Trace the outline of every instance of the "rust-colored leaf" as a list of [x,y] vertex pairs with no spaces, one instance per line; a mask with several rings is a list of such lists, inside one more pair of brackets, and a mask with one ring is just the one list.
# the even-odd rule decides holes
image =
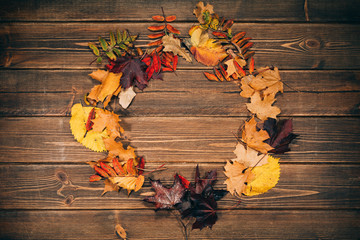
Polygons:
[[178,58],[177,54],[175,57],[174,55],[173,64],[173,70],[175,71],[177,68]]
[[159,31],[164,30],[165,26],[166,25],[161,25],[159,26],[150,26],[149,25],[148,30],[153,31]]
[[156,16],[152,16],[152,18],[154,21],[163,22],[165,20],[163,16],[159,15],[154,15]]
[[149,46],[155,46],[163,44],[162,43],[162,39],[156,41],[154,41],[147,44]]
[[246,32],[240,32],[236,34],[231,38],[231,42],[235,43],[245,36],[246,34]]
[[152,34],[148,35],[148,38],[154,39],[159,38],[164,36],[166,34],[164,32],[160,32],[162,33]]
[[213,69],[214,69],[215,74],[220,81],[224,81],[224,77],[222,75],[219,70],[214,67]]
[[203,72],[207,79],[213,81],[219,81],[219,80],[214,74],[206,72]]
[[94,124],[92,121],[95,117],[95,108],[92,108],[92,109],[89,114],[88,117],[86,124],[86,131],[90,131],[92,128]]
[[224,25],[222,28],[223,31],[226,31],[233,25],[234,21],[232,20],[228,20]]
[[250,62],[249,71],[251,75],[254,71],[255,61],[254,63],[254,58],[251,58]]
[[222,38],[227,38],[227,35],[225,33],[217,31],[213,31],[212,34],[217,37]]
[[180,31],[172,26],[173,25],[167,24],[167,26],[166,26],[169,31],[176,34],[180,34]]
[[100,162],[100,166],[109,176],[113,177],[117,176],[117,175],[113,169],[109,166],[103,162]]
[[247,43],[247,42],[253,38],[250,37],[246,37],[248,38],[244,38],[240,40],[236,43],[239,47],[241,47]]
[[108,178],[109,176],[104,170],[96,166],[94,166],[94,170],[101,176],[105,178]]
[[172,16],[167,16],[166,18],[166,22],[172,22],[176,20],[176,16],[174,15],[170,15]]
[[92,182],[100,181],[101,180],[101,176],[97,175],[93,175],[89,177],[89,181]]
[[114,170],[115,170],[118,176],[124,176],[126,175],[126,171],[123,168],[119,162],[117,158],[113,158],[112,162]]

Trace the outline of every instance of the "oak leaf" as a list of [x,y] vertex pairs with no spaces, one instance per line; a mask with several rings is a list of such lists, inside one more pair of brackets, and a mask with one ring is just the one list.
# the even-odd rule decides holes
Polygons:
[[250,168],[245,167],[244,165],[238,162],[233,162],[227,161],[227,162],[224,168],[226,172],[224,172],[227,177],[226,181],[224,182],[227,186],[227,190],[233,195],[237,196],[241,196],[245,191],[248,182],[252,180],[253,179],[253,175]]
[[181,43],[179,38],[175,38],[172,33],[168,35],[165,35],[162,39],[162,44],[164,47],[163,51],[166,52],[171,52],[175,54],[173,55],[178,55],[184,58],[186,61],[191,62],[192,62],[192,59],[190,55],[186,50],[186,49],[181,47]]
[[259,92],[257,90],[251,97],[251,103],[246,103],[248,109],[251,113],[256,114],[256,116],[260,119],[264,121],[268,118],[272,118],[276,119],[276,116],[282,111],[277,107],[272,105],[275,101],[276,100],[274,94],[266,95],[262,99]]
[[254,117],[252,117],[249,121],[245,122],[243,131],[242,132],[242,141],[247,144],[247,146],[256,150],[264,154],[273,149],[270,145],[264,142],[265,140],[269,139],[269,134],[264,130],[257,130],[257,123]]
[[245,195],[250,196],[258,195],[266,192],[275,186],[279,180],[280,174],[279,158],[275,158],[271,156],[269,156],[267,164],[260,166],[254,167],[251,171],[254,177],[251,181],[249,181],[244,192]]
[[238,158],[232,159],[233,163],[234,161],[238,162],[242,164],[246,167],[250,167],[261,166],[267,163],[268,155],[263,154],[259,154],[259,152],[249,147],[244,147],[244,145],[240,143],[238,143],[234,152]]
[[180,178],[177,176],[175,176],[174,182],[172,186],[169,188],[163,186],[160,180],[150,180],[152,187],[155,191],[155,196],[148,197],[143,200],[149,202],[155,204],[156,210],[161,209],[169,209],[176,205],[180,203],[182,198],[183,197],[185,192],[185,188],[181,182]]

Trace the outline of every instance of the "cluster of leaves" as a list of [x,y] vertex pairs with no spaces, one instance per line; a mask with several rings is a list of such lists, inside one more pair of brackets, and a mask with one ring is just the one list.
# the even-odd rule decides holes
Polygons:
[[105,186],[104,190],[102,194],[103,196],[106,192],[113,191],[118,191],[122,188],[126,189],[130,195],[131,191],[136,192],[142,188],[145,178],[143,174],[143,170],[145,166],[145,162],[143,157],[139,157],[134,159],[130,159],[125,163],[121,164],[118,158],[114,157],[110,162],[108,159],[104,160],[100,160],[96,162],[88,162],[93,169],[97,172],[89,178],[89,182],[94,182],[104,180]]
[[124,56],[128,53],[128,54],[132,54],[133,49],[134,45],[133,42],[137,39],[138,35],[130,35],[129,31],[125,29],[122,33],[120,30],[116,30],[116,35],[112,32],[109,33],[109,41],[99,36],[98,43],[93,43],[89,42],[88,44],[89,48],[93,51],[93,54],[97,57],[96,60],[97,63],[102,63],[104,56],[105,56],[112,60],[116,60],[117,57]]
[[[194,217],[195,221],[192,225],[192,229],[201,229],[205,227],[211,228],[215,223],[217,219],[217,201],[224,197],[228,192],[224,190],[215,190],[213,187],[216,181],[217,174],[215,170],[213,170],[207,173],[204,178],[200,178],[200,173],[198,165],[195,172],[195,179],[194,183],[191,183],[183,177],[177,174],[174,177],[175,179],[173,184],[170,188],[164,187],[159,180],[151,181],[152,188],[155,190],[155,195],[144,199],[146,201],[155,204],[156,210],[165,209],[174,209],[178,210],[182,218]],[[185,228],[187,227],[183,224]]]
[[228,178],[225,182],[228,191],[235,196],[245,195],[250,196],[261,194],[274,187],[277,183],[280,175],[279,158],[275,158],[268,153],[282,153],[290,151],[289,143],[298,136],[293,133],[292,120],[290,119],[277,122],[276,119],[269,118],[265,121],[257,122],[253,116],[251,119],[247,121],[239,131],[239,141],[234,152],[238,158],[228,161],[225,167],[225,174]]
[[145,164],[144,159],[136,157],[135,150],[130,146],[124,147],[122,142],[124,130],[120,125],[120,121],[119,116],[107,110],[89,107],[82,107],[81,104],[75,104],[72,108],[71,113],[70,126],[75,139],[81,143],[86,147],[92,150],[100,152],[104,151],[108,151],[107,157],[96,162],[88,162],[93,167],[97,174],[90,177],[90,181],[94,181],[105,180],[105,189],[103,194],[109,191],[114,191],[123,188],[127,189],[130,194],[131,189],[137,191],[142,187],[144,180],[143,171]]
[[173,15],[169,16],[165,16],[163,9],[162,8],[163,14],[163,16],[159,15],[152,16],[153,20],[159,23],[162,23],[162,25],[156,25],[150,26],[149,25],[148,30],[158,33],[151,34],[147,36],[151,39],[158,39],[158,40],[152,42],[147,45],[150,46],[157,46],[162,44],[162,39],[159,39],[160,38],[171,33],[179,35],[180,31],[171,25],[170,23],[175,21],[177,16]]

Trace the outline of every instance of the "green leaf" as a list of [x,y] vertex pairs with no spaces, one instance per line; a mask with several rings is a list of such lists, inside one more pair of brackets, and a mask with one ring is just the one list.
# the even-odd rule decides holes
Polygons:
[[127,35],[127,31],[125,30],[124,29],[122,37],[122,41],[125,41],[126,40],[128,36]]
[[133,35],[135,36],[131,36],[131,42],[134,42],[138,37],[138,35]]
[[121,56],[122,55],[120,50],[116,48],[114,48],[113,51],[114,51],[116,55]]
[[124,44],[119,44],[119,47],[122,49],[127,51],[129,48]]
[[113,47],[117,44],[116,43],[115,36],[113,32],[110,32],[110,46]]
[[112,60],[116,60],[116,58],[115,54],[111,51],[110,52],[106,52],[106,55]]
[[89,42],[88,44],[89,48],[93,50],[93,53],[97,56],[99,56],[100,53],[98,48],[92,43]]
[[99,65],[102,61],[102,57],[98,57],[96,61]]
[[119,29],[117,29],[117,34],[116,32],[117,40],[117,44],[118,44],[122,41],[122,37],[121,33]]
[[105,38],[104,40],[103,38],[99,36],[99,41],[101,46],[104,51],[106,51],[108,47],[108,45],[106,41],[105,42]]

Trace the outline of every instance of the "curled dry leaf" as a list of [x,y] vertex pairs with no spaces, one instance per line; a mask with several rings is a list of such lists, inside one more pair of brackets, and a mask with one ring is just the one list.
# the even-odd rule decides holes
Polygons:
[[256,150],[264,154],[273,149],[270,145],[264,142],[265,140],[269,139],[269,134],[264,130],[259,130],[258,132],[256,125],[258,124],[253,116],[249,121],[245,122],[243,131],[242,132],[242,141],[247,144],[247,146]]
[[109,136],[109,137],[113,138],[120,137],[121,135],[124,131],[119,122],[120,122],[119,116],[116,114],[107,110],[99,109],[95,109],[96,117],[92,120],[93,124],[92,130],[97,132],[101,132],[105,129],[106,129]]
[[275,100],[274,94],[266,95],[262,99],[259,92],[255,90],[255,92],[251,97],[251,103],[246,103],[248,109],[251,113],[256,114],[257,117],[262,120],[265,120],[269,118],[272,118],[276,119],[276,116],[282,111],[277,107],[271,105],[274,103],[276,99]]
[[200,24],[205,24],[209,22],[211,18],[210,14],[214,14],[213,5],[209,4],[206,5],[206,7],[202,1],[200,1],[196,6],[196,7],[193,12],[194,14],[197,18]]
[[186,61],[191,62],[192,62],[191,56],[190,55],[186,50],[186,49],[181,47],[181,44],[180,39],[174,37],[173,34],[168,34],[170,35],[165,35],[162,39],[162,43],[164,47],[163,51],[166,52],[171,52],[175,54],[173,55],[178,55],[184,58]]
[[116,235],[120,237],[124,240],[126,240],[127,235],[125,230],[120,224],[116,224],[115,229],[115,231]]
[[122,76],[122,73],[113,73],[101,70],[96,71],[89,75],[97,80],[101,82],[101,85],[97,85],[92,88],[87,98],[89,102],[92,102],[96,104],[98,102],[102,102],[104,103],[104,107],[106,107],[111,99],[112,96],[117,94],[119,90],[120,86],[120,80]]
[[118,96],[119,98],[119,104],[125,109],[127,109],[136,95],[135,91],[134,91],[133,87],[134,86],[130,87],[129,88],[122,91],[120,93]]

